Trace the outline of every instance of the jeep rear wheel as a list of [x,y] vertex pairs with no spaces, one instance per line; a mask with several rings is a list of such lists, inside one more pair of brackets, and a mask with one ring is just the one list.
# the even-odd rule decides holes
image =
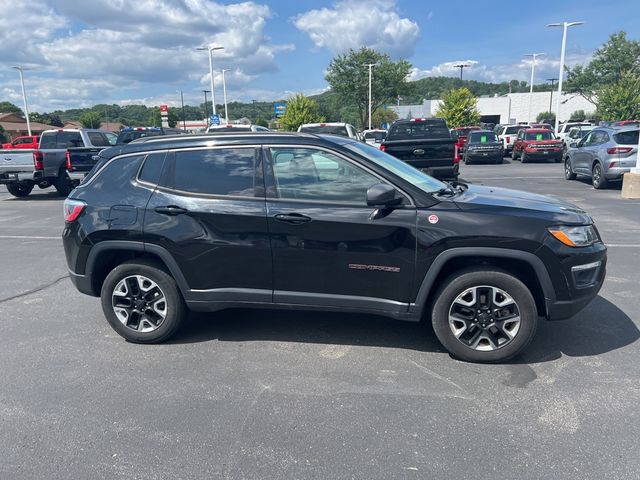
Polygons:
[[186,307],[174,279],[154,264],[142,261],[125,263],[112,270],[107,276],[102,287],[101,298],[103,311],[112,328],[125,339],[137,343],[159,343],[171,337],[178,328],[186,315]]
[[521,352],[529,343],[535,334],[538,318],[535,302],[529,290],[520,280],[505,272],[489,269],[466,270],[444,282],[446,286],[438,292],[432,309],[432,323],[436,335],[445,348],[454,356],[466,361],[491,363],[505,361]]

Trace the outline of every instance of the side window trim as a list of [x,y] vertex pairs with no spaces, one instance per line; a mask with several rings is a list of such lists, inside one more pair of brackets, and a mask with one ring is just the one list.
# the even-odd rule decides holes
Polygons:
[[[271,155],[271,149],[278,148],[303,148],[331,154],[347,162],[351,165],[378,179],[382,183],[389,185],[396,189],[407,201],[406,207],[415,207],[415,204],[411,196],[395,184],[363,165],[339,152],[315,145],[279,144],[263,144],[263,158],[266,192],[266,199],[270,201],[293,203],[311,203],[363,207],[363,205],[340,201],[279,198],[277,191],[273,166],[273,159]],[[372,208],[365,205],[366,208]]]

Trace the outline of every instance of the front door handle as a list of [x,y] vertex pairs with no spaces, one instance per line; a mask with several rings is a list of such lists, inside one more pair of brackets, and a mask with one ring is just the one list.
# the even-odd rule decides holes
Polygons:
[[275,220],[292,224],[301,224],[310,222],[312,219],[309,217],[301,214],[295,213],[289,214],[278,214],[274,216]]
[[156,207],[155,212],[172,216],[183,214],[188,212],[188,210],[177,206],[171,205],[167,206]]

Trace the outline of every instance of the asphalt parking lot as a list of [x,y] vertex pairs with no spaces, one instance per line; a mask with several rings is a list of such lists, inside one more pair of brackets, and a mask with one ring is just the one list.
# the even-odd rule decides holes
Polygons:
[[560,164],[522,164],[505,160],[506,164],[462,166],[462,176],[469,181],[559,196],[588,210],[609,247],[608,278],[599,296],[582,312],[568,321],[542,324],[534,341],[523,356],[506,365],[472,365],[453,360],[443,350],[428,327],[373,317],[319,313],[238,310],[197,316],[169,343],[152,346],[128,344],[113,332],[103,318],[98,299],[80,295],[68,281],[61,243],[62,199],[51,189],[37,191],[25,199],[15,199],[0,188],[0,479],[139,478],[231,478],[329,478],[640,479],[640,384],[639,339],[640,200],[622,200],[619,187],[596,192],[587,181],[565,182]]

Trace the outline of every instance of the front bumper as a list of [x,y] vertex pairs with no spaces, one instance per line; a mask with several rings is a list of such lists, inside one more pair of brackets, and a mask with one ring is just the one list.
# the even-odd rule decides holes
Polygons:
[[545,160],[550,159],[557,160],[562,158],[562,149],[556,150],[525,150],[527,159],[534,160]]
[[469,150],[466,155],[467,160],[478,161],[493,161],[502,160],[504,156],[504,150],[477,152]]

